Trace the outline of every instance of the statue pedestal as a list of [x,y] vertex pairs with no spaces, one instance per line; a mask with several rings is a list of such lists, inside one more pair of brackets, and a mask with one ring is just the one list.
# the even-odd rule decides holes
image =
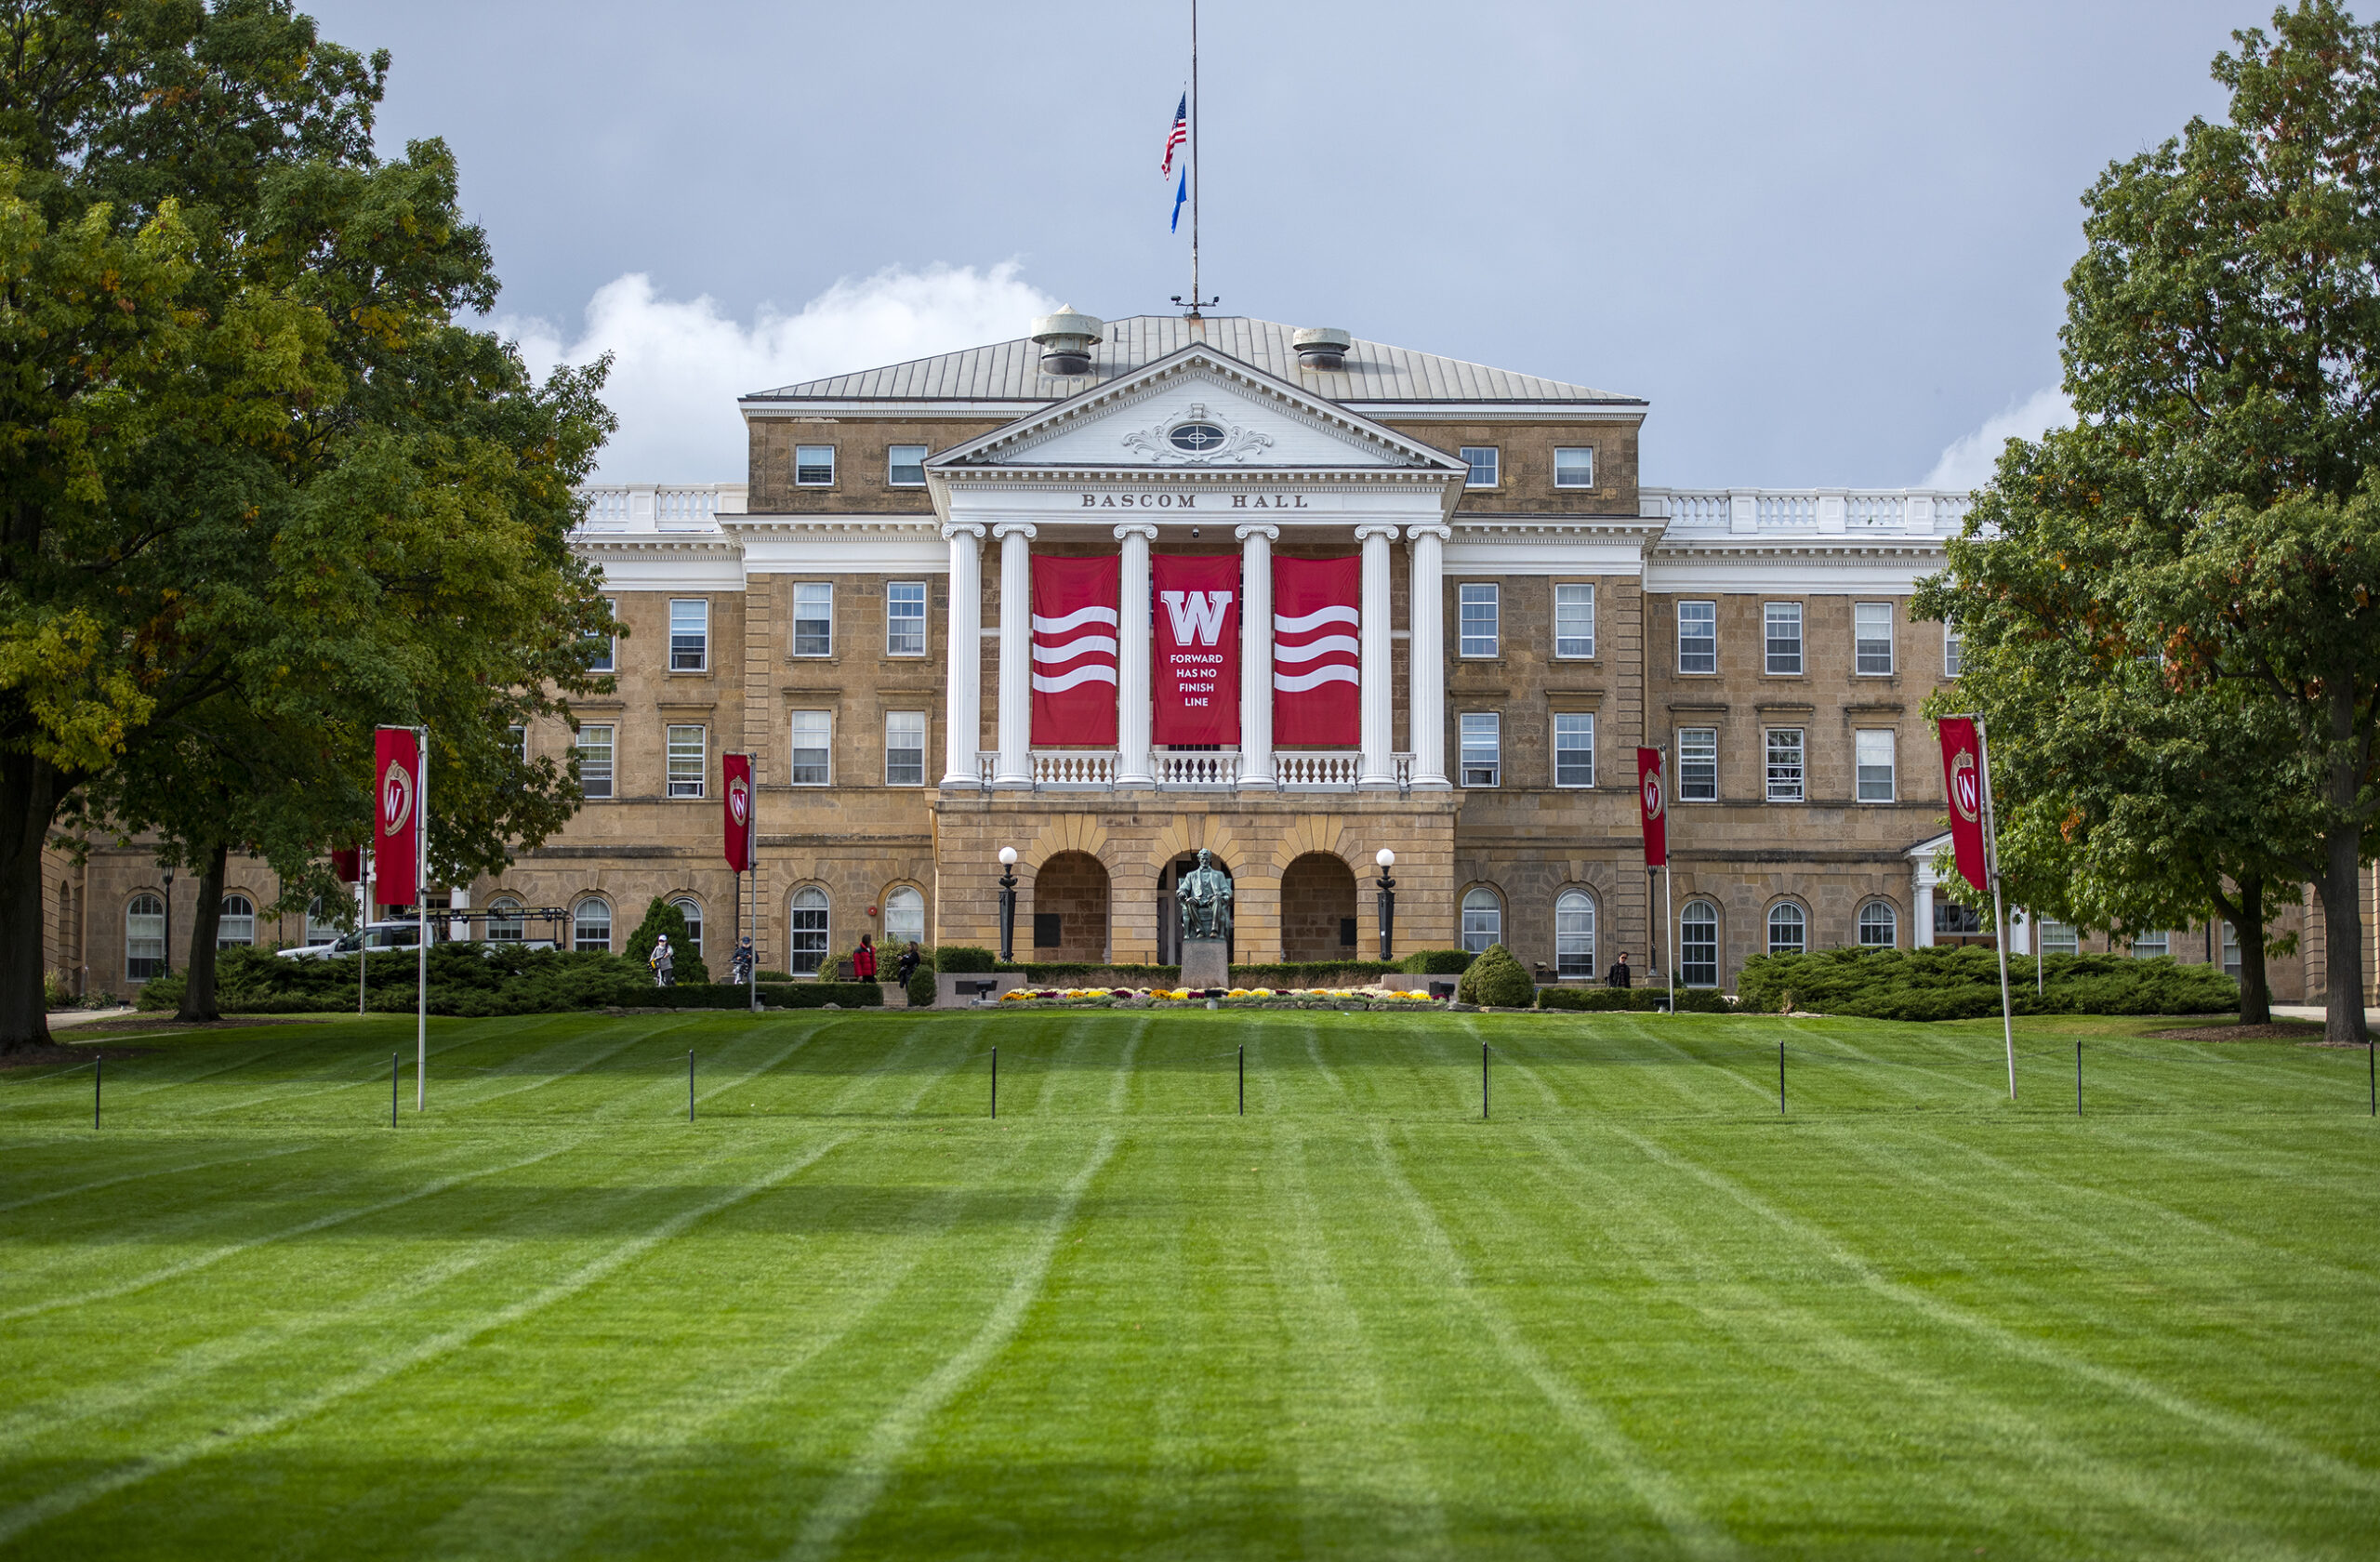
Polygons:
[[1230,985],[1228,967],[1228,942],[1219,939],[1186,938],[1183,941],[1180,986],[1187,989],[1228,988]]

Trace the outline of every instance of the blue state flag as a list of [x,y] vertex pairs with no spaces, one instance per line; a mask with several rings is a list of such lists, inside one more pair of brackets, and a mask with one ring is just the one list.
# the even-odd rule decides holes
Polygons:
[[1180,212],[1186,200],[1187,167],[1185,164],[1181,173],[1169,232],[1178,232]]

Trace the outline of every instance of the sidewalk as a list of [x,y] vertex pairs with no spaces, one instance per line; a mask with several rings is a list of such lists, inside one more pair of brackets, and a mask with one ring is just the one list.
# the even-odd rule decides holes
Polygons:
[[47,1027],[53,1032],[65,1028],[99,1021],[135,1016],[139,1012],[130,1006],[111,1009],[94,1010],[65,1010],[49,1012],[46,1017]]
[[[2326,1018],[2326,1010],[2320,1005],[2288,1005],[2275,1004],[2270,1006],[2270,1013],[2276,1018],[2288,1018],[2320,1022]],[[2366,1009],[2365,1015],[2367,1026],[2380,1030],[2380,1009]]]

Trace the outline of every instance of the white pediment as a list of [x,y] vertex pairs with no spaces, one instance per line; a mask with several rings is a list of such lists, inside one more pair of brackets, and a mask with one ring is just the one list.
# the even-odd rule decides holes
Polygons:
[[1091,390],[934,457],[929,468],[946,478],[986,469],[1092,471],[1231,471],[1401,470],[1440,478],[1463,470],[1460,462],[1243,363],[1202,348],[1191,348],[1110,385]]

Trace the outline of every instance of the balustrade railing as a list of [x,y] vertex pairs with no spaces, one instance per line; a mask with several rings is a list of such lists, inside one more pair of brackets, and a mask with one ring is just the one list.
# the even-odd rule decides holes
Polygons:
[[1117,753],[1113,750],[1066,749],[1038,749],[1032,751],[1031,765],[1036,788],[1113,788],[1117,773]]
[[628,526],[629,512],[629,489],[624,487],[590,487],[581,490],[588,501],[584,525],[589,528],[620,529]]
[[1239,778],[1239,755],[1236,750],[1216,751],[1164,752],[1153,756],[1157,780],[1160,787],[1195,788],[1235,788]]
[[656,523],[663,528],[709,528],[717,512],[718,492],[714,486],[657,488],[654,493]]
[[[1112,790],[1116,788],[1119,755],[1113,749],[1035,749],[1029,759],[1035,790]],[[1276,785],[1283,790],[1355,790],[1362,771],[1361,755],[1355,751],[1277,751],[1275,757]],[[1238,786],[1242,755],[1233,749],[1209,751],[1156,752],[1150,757],[1157,787],[1179,788],[1229,788]],[[1414,756],[1408,751],[1392,755],[1393,773],[1400,789],[1410,788]],[[978,780],[988,789],[998,772],[998,751],[985,749],[977,753]]]
[[712,484],[591,484],[578,490],[588,504],[581,530],[590,532],[712,531],[719,516],[743,513],[747,488],[742,483]]
[[1275,763],[1277,784],[1284,788],[1354,788],[1360,774],[1362,757],[1356,752],[1283,751],[1276,754]]
[[1899,529],[1905,524],[1909,510],[1908,496],[1900,495],[1851,495],[1845,498],[1846,524],[1852,528],[1878,528]]
[[1829,535],[1867,531],[1937,536],[1958,530],[1973,504],[1968,494],[1929,490],[1774,490],[1753,489],[1687,490],[1647,487],[1640,491],[1642,513],[1669,520],[1673,532],[1787,533]]
[[1756,505],[1757,524],[1760,530],[1812,528],[1818,523],[1818,499],[1816,494],[1765,494],[1758,496]]

